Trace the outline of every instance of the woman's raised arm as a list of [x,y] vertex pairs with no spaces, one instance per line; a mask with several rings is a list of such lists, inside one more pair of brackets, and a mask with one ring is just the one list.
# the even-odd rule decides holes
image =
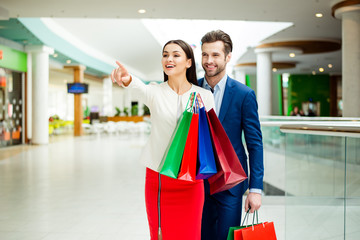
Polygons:
[[127,70],[120,62],[116,61],[116,63],[118,66],[117,68],[113,70],[111,74],[111,78],[114,84],[116,82],[119,86],[123,86],[127,87],[131,82],[132,80],[131,76],[128,72]]

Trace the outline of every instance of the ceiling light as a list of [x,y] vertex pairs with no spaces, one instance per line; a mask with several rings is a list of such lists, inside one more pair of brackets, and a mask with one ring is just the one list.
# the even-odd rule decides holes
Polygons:
[[332,64],[328,64],[328,68],[332,68],[334,66]]
[[54,54],[53,55],[54,58],[58,57],[58,54],[56,53]]
[[69,64],[71,63],[71,60],[67,60],[66,63]]
[[277,68],[273,68],[272,71],[275,72],[277,71]]
[[295,57],[295,53],[291,53],[288,55],[292,58],[294,58]]
[[138,13],[142,14],[146,13],[146,10],[144,9],[140,9],[139,8]]
[[319,68],[320,73],[321,72],[324,72],[324,68]]
[[323,14],[321,13],[317,13],[314,15],[318,18],[324,17],[323,16]]
[[316,75],[316,72],[314,71],[312,71],[312,75]]

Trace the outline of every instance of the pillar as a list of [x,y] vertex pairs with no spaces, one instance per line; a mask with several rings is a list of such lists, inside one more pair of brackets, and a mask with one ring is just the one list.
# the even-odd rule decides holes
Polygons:
[[48,117],[48,94],[49,72],[49,54],[53,54],[54,50],[46,46],[41,45],[39,46],[27,46],[25,50],[31,55],[31,95],[28,97],[31,97],[31,105],[29,110],[28,108],[28,115],[30,111],[31,121],[31,132],[30,130],[31,142],[34,144],[48,144],[49,140],[49,132],[48,128],[49,124]]
[[271,97],[272,65],[272,53],[264,49],[256,49],[255,52],[257,55],[257,73],[256,77],[257,87],[257,93],[258,111],[260,116],[267,116],[271,115]]
[[333,9],[335,17],[342,20],[342,83],[343,105],[343,117],[360,117],[360,108],[355,104],[360,102],[360,53],[360,3],[351,3],[351,1],[343,1],[334,6]]
[[114,110],[112,102],[113,102],[112,93],[112,88],[113,84],[111,78],[109,77],[107,77],[103,79],[103,114],[106,116],[112,116]]
[[[82,124],[83,118],[82,98],[82,94],[74,94],[74,136],[82,136],[83,134]],[[73,69],[74,73],[74,83],[82,83],[84,78],[84,71],[86,67],[82,65],[78,65],[74,66],[65,66],[65,68],[68,68]]]

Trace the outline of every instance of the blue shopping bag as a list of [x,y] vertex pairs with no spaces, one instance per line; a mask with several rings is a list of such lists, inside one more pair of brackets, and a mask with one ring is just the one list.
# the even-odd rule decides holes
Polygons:
[[206,179],[217,173],[217,170],[215,160],[213,147],[208,122],[206,111],[204,106],[199,109],[199,115],[198,138],[198,171],[195,179]]

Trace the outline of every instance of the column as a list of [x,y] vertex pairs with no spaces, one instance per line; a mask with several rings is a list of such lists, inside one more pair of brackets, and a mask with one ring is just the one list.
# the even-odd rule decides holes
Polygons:
[[[74,94],[74,136],[82,136],[83,134],[83,130],[82,125],[83,117],[82,96],[82,94]],[[82,83],[84,78],[84,71],[86,67],[82,65],[78,65],[74,66],[65,66],[65,68],[68,68],[73,69],[74,73],[74,83]]]
[[48,94],[49,72],[49,54],[53,54],[54,50],[46,46],[28,46],[24,49],[31,54],[31,79],[32,77],[31,86],[31,108],[30,114],[32,115],[30,136],[33,144],[48,144],[49,140],[48,125],[49,127],[48,117]]
[[256,49],[255,52],[257,55],[257,76],[256,74],[257,91],[258,112],[260,116],[267,116],[271,115],[271,91],[272,69],[272,53],[266,49]]
[[110,77],[108,77],[103,79],[103,112],[105,116],[112,116],[114,111],[113,104],[112,105],[113,100],[112,95],[112,86],[113,84]]
[[348,1],[344,1],[334,6],[333,9],[336,18],[342,19],[342,83],[343,105],[343,117],[360,117],[360,108],[355,104],[360,102],[360,53],[360,4],[355,4]]
[[32,138],[32,54],[29,52],[27,56],[27,72],[26,93],[26,97],[25,101],[26,105],[26,130],[25,128],[27,139],[31,140]]
[[245,69],[242,68],[244,67],[234,67],[234,73],[235,79],[245,85],[246,85],[246,74]]

